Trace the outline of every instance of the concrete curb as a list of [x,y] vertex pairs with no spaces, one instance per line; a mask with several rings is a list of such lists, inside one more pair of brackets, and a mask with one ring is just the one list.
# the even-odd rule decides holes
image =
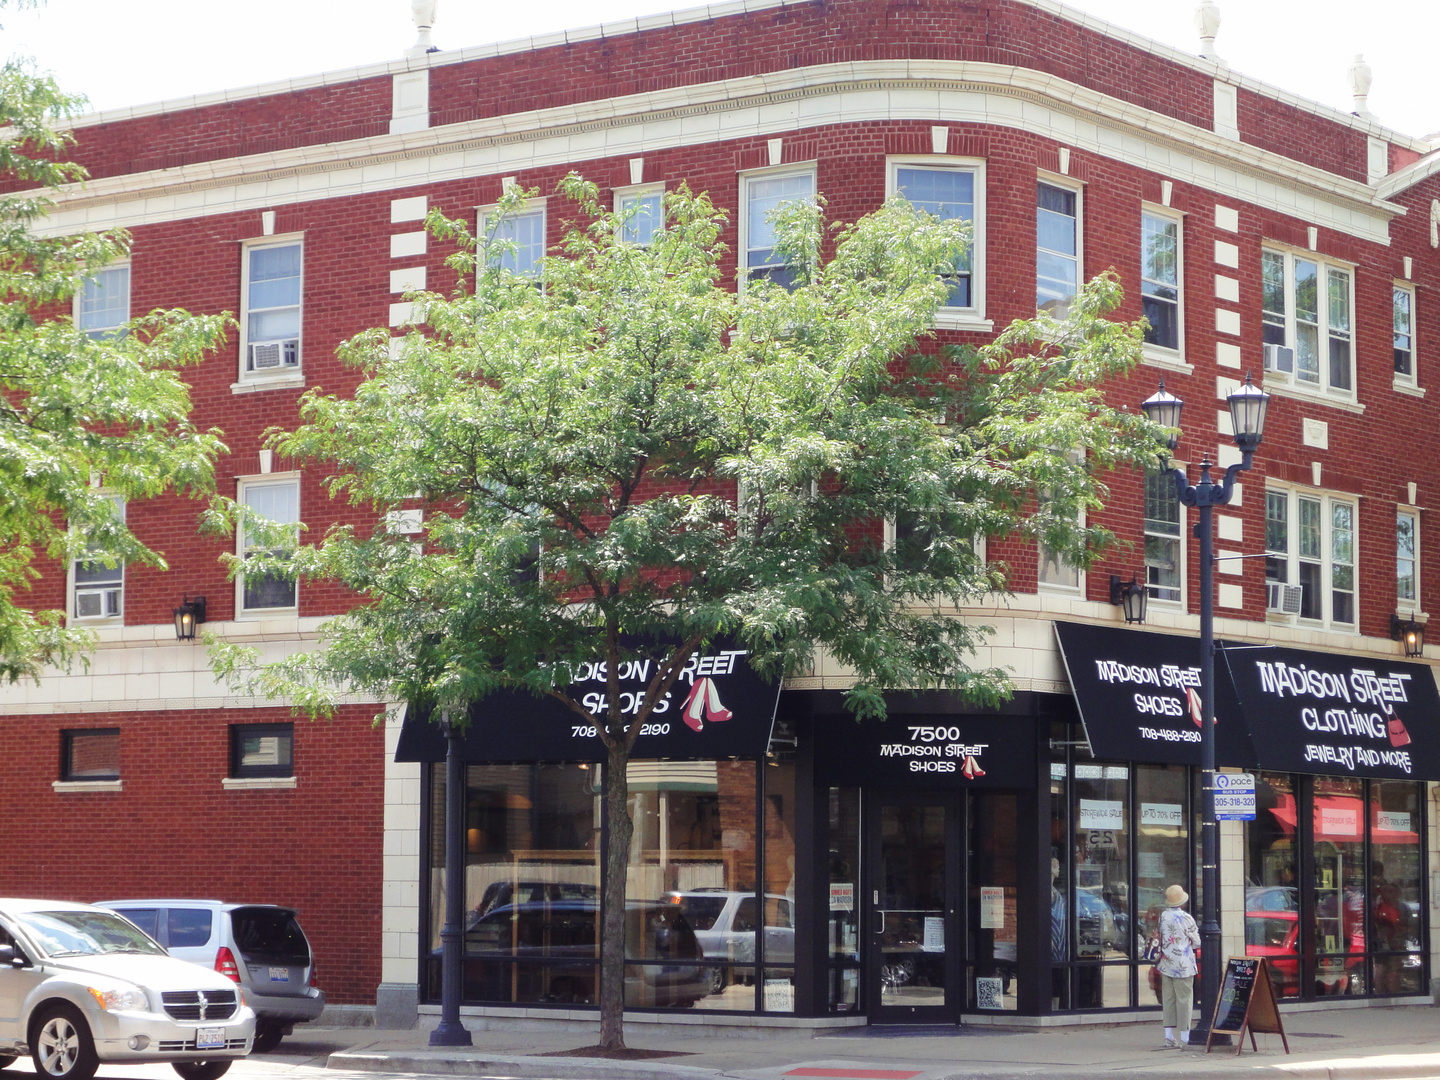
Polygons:
[[330,1054],[326,1068],[349,1071],[406,1072],[444,1075],[475,1076],[499,1074],[507,1077],[549,1079],[560,1073],[575,1080],[663,1080],[670,1077],[687,1080],[714,1080],[724,1074],[715,1069],[676,1064],[672,1058],[655,1061],[619,1061],[574,1057],[509,1056],[447,1051],[415,1051],[394,1053],[374,1052],[345,1052]]

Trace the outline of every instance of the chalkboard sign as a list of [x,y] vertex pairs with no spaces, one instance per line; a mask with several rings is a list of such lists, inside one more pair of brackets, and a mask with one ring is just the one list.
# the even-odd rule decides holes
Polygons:
[[1236,1055],[1243,1051],[1244,1033],[1248,1028],[1253,1051],[1258,1049],[1255,1038],[1255,1032],[1280,1034],[1287,1055],[1288,1041],[1283,1030],[1273,985],[1263,957],[1230,957],[1227,962],[1206,1045],[1208,1054],[1213,1036],[1217,1034],[1238,1035]]

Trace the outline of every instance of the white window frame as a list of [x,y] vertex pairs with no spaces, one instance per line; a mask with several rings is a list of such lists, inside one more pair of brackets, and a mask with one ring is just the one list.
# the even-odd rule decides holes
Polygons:
[[[241,295],[240,314],[239,385],[266,384],[295,384],[303,381],[305,284],[305,266],[304,233],[292,233],[276,236],[268,236],[244,241],[241,246]],[[296,306],[298,314],[293,364],[285,360],[286,351],[283,346],[279,365],[272,369],[251,370],[250,355],[249,317],[252,313],[250,301],[252,253],[260,250],[296,246],[300,248],[299,298]]]
[[[632,185],[613,189],[613,212],[618,216],[625,214],[629,207],[654,197],[658,197],[659,212],[651,231],[652,238],[653,232],[663,227],[663,197],[666,189],[663,183],[649,183],[651,184]],[[643,247],[649,246],[653,239],[643,239],[631,234],[632,225],[642,219],[643,215],[638,214],[622,225],[620,240]]]
[[1146,255],[1144,247],[1146,217],[1163,221],[1175,228],[1175,283],[1176,295],[1175,306],[1176,344],[1173,348],[1148,341],[1143,344],[1142,353],[1147,360],[1171,364],[1184,365],[1185,325],[1185,272],[1184,215],[1149,203],[1142,203],[1140,222],[1141,249],[1139,271],[1141,306],[1144,311],[1147,284],[1167,285],[1159,280],[1146,277]]
[[[1053,249],[1041,249],[1039,242],[1039,189],[1042,185],[1071,193],[1075,199],[1074,230],[1075,251],[1073,257],[1075,264],[1075,292],[1071,294],[1071,301],[1085,282],[1084,253],[1084,186],[1071,179],[1039,171],[1036,180],[1036,196],[1035,207],[1037,216],[1036,233],[1036,257],[1035,266],[1036,276],[1037,312],[1039,309],[1039,257],[1042,251],[1049,251]],[[1071,306],[1070,302],[1063,302],[1050,312],[1056,319],[1064,319],[1068,314]],[[1056,255],[1062,258],[1071,258],[1066,253],[1055,251]]]
[[[1266,500],[1265,517],[1266,582],[1270,582],[1271,556],[1284,556],[1287,584],[1301,585],[1300,567],[1302,563],[1320,566],[1320,618],[1315,618],[1267,611],[1267,619],[1305,626],[1316,626],[1344,633],[1357,634],[1360,602],[1359,587],[1361,572],[1358,562],[1359,548],[1359,497],[1311,488],[1268,484],[1265,488]],[[1335,593],[1347,591],[1336,587],[1336,563],[1334,557],[1334,509],[1337,505],[1350,508],[1351,586],[1349,590],[1353,621],[1336,621],[1333,610]],[[1308,557],[1300,552],[1300,521],[1299,504],[1303,501],[1319,503],[1320,553],[1318,557]],[[1287,507],[1287,541],[1284,553],[1270,546],[1269,525],[1269,498],[1273,495],[1284,496]]]
[[[301,507],[300,471],[291,471],[238,478],[236,502],[248,507],[248,493],[255,488],[289,486],[295,489],[297,516],[296,542],[298,546]],[[293,582],[294,596],[291,605],[247,607],[245,601],[245,576],[242,572],[235,577],[236,590],[235,609],[239,619],[289,615],[298,613],[299,583],[298,579]],[[236,554],[243,560],[248,553],[244,525],[236,529]]]
[[[540,224],[541,245],[538,259],[539,265],[525,270],[519,269],[519,265],[511,268],[517,277],[528,278],[543,288],[544,278],[543,263],[548,254],[548,227],[547,200],[544,196],[526,199],[521,209],[511,217],[515,221],[538,217]],[[477,208],[477,234],[483,246],[488,236],[491,217],[498,213],[498,205],[492,205]],[[490,266],[488,251],[481,253],[483,265]]]
[[[68,616],[72,620],[90,626],[122,623],[124,615],[125,564],[122,560],[116,567],[119,577],[117,582],[94,583],[95,588],[82,588],[92,583],[79,583],[78,578],[78,565],[87,561],[82,555],[69,561],[67,577]],[[116,610],[95,615],[84,615],[80,614],[79,595],[82,589],[86,592],[100,592],[112,589],[116,591]],[[125,520],[127,504],[120,495],[111,495],[121,521]]]
[[[1173,535],[1156,530],[1152,533],[1146,523],[1151,520],[1145,513],[1148,506],[1148,492],[1142,497],[1142,559],[1147,579],[1143,584],[1147,588],[1148,602],[1177,610],[1184,610],[1186,599],[1187,568],[1186,564],[1187,550],[1185,539],[1187,532],[1187,508],[1176,492],[1174,480],[1171,474],[1157,472],[1155,483],[1166,486],[1176,500],[1178,513],[1177,532]],[[1151,535],[1174,542],[1176,546],[1176,561],[1178,577],[1177,596],[1169,599],[1158,597],[1155,591],[1163,586],[1149,582],[1151,565],[1145,552],[1144,545]],[[1184,468],[1183,463],[1171,462],[1174,466]]]
[[[1267,343],[1283,326],[1284,344],[1295,352],[1292,371],[1265,370],[1266,388],[1283,387],[1319,399],[1332,398],[1347,402],[1357,401],[1358,368],[1356,341],[1355,265],[1325,257],[1314,251],[1293,249],[1267,243],[1262,246],[1262,337]],[[1301,357],[1297,343],[1296,281],[1295,266],[1297,261],[1315,263],[1317,268],[1316,322],[1318,374],[1315,381],[1300,378]],[[1281,258],[1283,267],[1286,310],[1277,322],[1265,308],[1263,277],[1266,256]],[[1330,325],[1329,292],[1332,272],[1344,274],[1347,280],[1348,329],[1343,331]],[[1332,366],[1330,352],[1332,340],[1343,335],[1349,338],[1349,388],[1333,385],[1331,378]]]
[[[86,275],[76,289],[72,302],[73,306],[72,315],[75,327],[88,336],[96,339],[112,336],[118,328],[128,322],[131,316],[133,275],[131,260],[125,259],[109,263]],[[99,283],[107,276],[118,274],[123,271],[124,277],[124,314],[118,321],[85,325],[85,295],[87,287]]]
[[1392,327],[1393,353],[1401,352],[1399,345],[1400,332],[1397,300],[1399,294],[1403,294],[1408,300],[1406,336],[1408,340],[1408,361],[1409,371],[1405,373],[1395,370],[1393,376],[1393,384],[1398,389],[1412,389],[1419,386],[1418,378],[1416,340],[1416,308],[1417,294],[1413,283],[1397,280],[1392,283]]
[[[1397,510],[1396,556],[1397,560],[1397,587],[1396,608],[1397,612],[1412,615],[1420,614],[1421,608],[1421,566],[1420,513],[1417,507],[1398,503]],[[1413,596],[1406,598],[1399,595],[1398,587],[1401,569],[1401,554],[1399,548],[1399,520],[1407,517],[1411,524],[1411,538],[1413,546],[1410,559],[1413,589]]]
[[816,164],[812,161],[807,163],[795,163],[745,171],[739,175],[738,208],[738,239],[737,256],[740,287],[742,291],[751,279],[761,275],[766,268],[774,268],[772,263],[751,263],[750,188],[757,181],[768,180],[786,176],[808,176],[810,183],[810,196],[812,200],[818,193],[818,182]]
[[970,268],[971,305],[967,307],[942,307],[937,314],[935,324],[938,329],[989,331],[994,329],[993,323],[985,317],[985,234],[986,162],[982,159],[945,155],[905,155],[886,157],[886,199],[900,195],[899,170],[915,168],[953,172],[968,172],[972,174],[973,214],[969,256]]

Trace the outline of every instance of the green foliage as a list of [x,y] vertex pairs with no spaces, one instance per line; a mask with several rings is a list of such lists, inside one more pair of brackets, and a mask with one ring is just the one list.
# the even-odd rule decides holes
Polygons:
[[[790,207],[776,226],[800,286],[788,291],[760,278],[733,292],[721,277],[723,214],[684,186],[664,196],[665,226],[647,248],[623,241],[623,220],[600,206],[595,187],[572,175],[562,185],[579,219],[546,265],[543,289],[498,267],[496,233],[472,238],[463,222],[431,216],[431,230],[459,241],[456,294],[415,296],[426,320],[392,356],[387,331],[363,333],[341,351],[365,376],[352,399],[311,391],[302,399],[300,428],[270,437],[282,456],[326,463],[333,496],[380,512],[425,507],[424,547],[396,530],[339,528],[293,554],[294,573],[343,582],[364,601],[322,629],[324,648],[259,669],[245,650],[213,645],[223,674],[323,714],[347,691],[455,710],[502,686],[562,697],[569,668],[589,658],[628,656],[620,637],[684,643],[684,652],[721,633],[739,637],[757,667],[776,676],[805,671],[822,648],[855,675],[849,703],[859,715],[884,713],[884,689],[951,688],[993,704],[1008,691],[1003,673],[967,665],[987,630],[957,610],[1005,587],[1005,567],[979,558],[974,538],[1036,537],[1080,565],[1114,541],[1102,528],[1077,526],[1079,509],[1100,505],[1104,470],[1156,462],[1154,430],[1140,415],[1106,407],[1098,387],[1138,362],[1141,330],[1104,319],[1121,295],[1113,276],[1089,284],[1064,323],[1042,317],[1010,326],[990,348],[944,352],[926,340],[947,288],[939,277],[965,247],[966,225],[925,216],[900,199],[828,235],[821,204]],[[627,749],[639,727],[615,711],[600,721],[607,744]],[[510,191],[498,216],[518,211],[526,195]],[[885,519],[899,523],[897,544],[882,544]]]
[[68,560],[89,550],[98,562],[164,565],[162,555],[147,548],[114,514],[111,494],[135,501],[173,489],[197,493],[211,487],[213,459],[224,448],[215,433],[198,432],[188,421],[189,393],[176,368],[197,362],[224,337],[225,317],[193,317],[179,311],[156,311],[132,321],[121,334],[97,341],[75,330],[67,307],[87,272],[128,254],[128,236],[121,232],[57,237],[43,230],[50,189],[84,179],[80,166],[58,160],[71,140],[56,127],[81,104],[19,60],[0,66],[0,175],[20,189],[0,197],[0,675],[11,680],[38,675],[44,663],[68,663],[90,643],[90,634],[64,625],[64,612],[31,610],[22,605],[24,592],[37,577],[36,559]]

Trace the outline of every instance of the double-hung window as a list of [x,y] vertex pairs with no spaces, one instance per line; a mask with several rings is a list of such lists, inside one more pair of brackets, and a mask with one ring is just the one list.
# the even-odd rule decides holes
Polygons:
[[[1326,494],[1271,488],[1266,493],[1266,555],[1267,609],[1273,612],[1288,611],[1303,620],[1310,620],[1343,629],[1353,629],[1356,622],[1356,504],[1351,500]],[[1285,604],[1282,589],[1287,585],[1300,588],[1298,607]]]
[[[87,545],[87,551],[75,560],[72,569],[72,615],[77,620],[117,619],[123,614],[123,596],[124,564],[118,560],[109,561],[95,557],[100,554],[98,545]],[[118,495],[111,498],[117,520],[123,521],[125,516],[125,503]]]
[[965,253],[956,260],[953,270],[943,275],[949,291],[942,308],[953,315],[980,317],[983,310],[982,272],[983,172],[980,163],[946,164],[900,160],[890,164],[890,192],[902,195],[918,210],[929,213],[943,220],[961,220],[971,224],[970,243]]
[[1181,336],[1181,268],[1180,219],[1145,209],[1142,213],[1141,244],[1141,277],[1142,311],[1149,324],[1145,334],[1145,345],[1170,352],[1179,353]]
[[782,255],[777,251],[774,214],[788,204],[813,201],[816,194],[815,172],[808,169],[748,175],[742,178],[744,274],[747,280],[765,278],[778,285],[788,288],[794,284],[794,273],[786,266]]
[[1392,312],[1394,381],[1396,385],[1413,386],[1417,383],[1414,349],[1414,286],[1396,284],[1392,288]]
[[1176,602],[1181,601],[1181,527],[1180,504],[1173,479],[1168,473],[1151,472],[1146,475],[1144,522],[1144,557],[1149,598],[1157,601]]
[[1402,508],[1397,511],[1396,542],[1397,576],[1397,609],[1412,614],[1419,609],[1419,576],[1418,515],[1415,510]]
[[75,319],[77,327],[88,336],[95,339],[112,337],[130,318],[130,264],[121,262],[87,274],[75,298]]
[[1350,398],[1354,396],[1353,275],[1350,268],[1328,263],[1309,254],[1266,249],[1262,250],[1262,329],[1265,348],[1265,366],[1276,381]]
[[[299,525],[299,478],[241,481],[240,500],[245,507],[276,525]],[[255,573],[241,575],[241,610],[247,612],[295,609],[297,605],[297,584],[293,578]],[[251,530],[241,526],[240,556],[250,558],[265,550]],[[285,550],[270,549],[272,554],[283,555]]]
[[1042,181],[1037,184],[1037,253],[1036,257],[1037,309],[1063,319],[1068,313],[1070,304],[1079,289],[1080,271],[1079,246],[1079,191]]
[[254,379],[297,372],[301,363],[301,336],[303,245],[297,238],[281,241],[249,244],[243,250],[244,281],[242,285],[244,341],[242,345],[242,377]]
[[496,223],[491,242],[490,265],[508,271],[516,276],[530,278],[539,283],[542,279],[545,250],[546,216],[544,206],[501,217]]
[[616,192],[615,211],[621,218],[620,239],[627,243],[645,247],[652,243],[656,232],[663,228],[663,188],[656,186],[647,188]]
[[62,732],[61,764],[60,779],[65,782],[112,781],[120,779],[120,732],[118,728],[70,729]]

